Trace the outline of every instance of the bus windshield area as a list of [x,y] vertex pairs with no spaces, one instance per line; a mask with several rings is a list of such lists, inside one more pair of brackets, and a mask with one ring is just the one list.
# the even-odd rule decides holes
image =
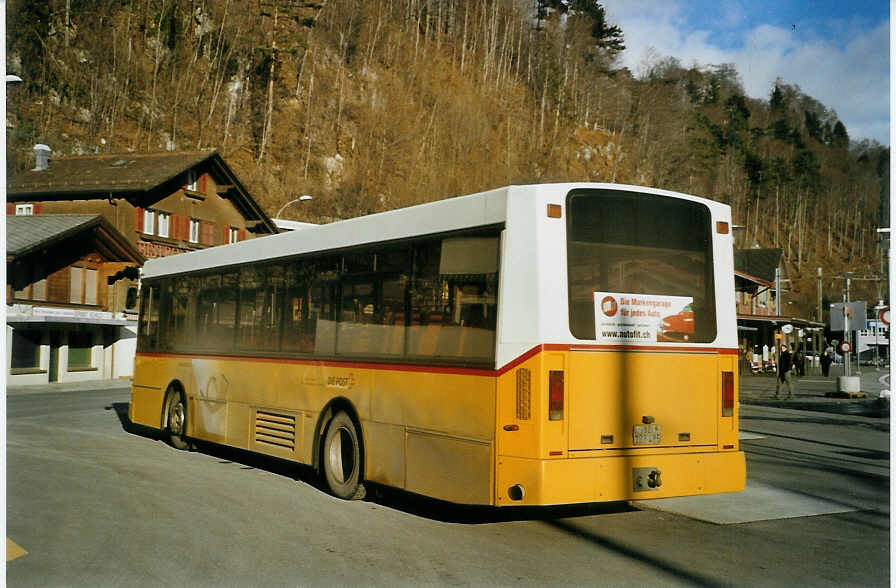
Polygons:
[[697,202],[634,192],[607,190],[578,190],[568,194],[567,213],[567,241],[570,329],[575,338],[610,343],[709,342],[715,339],[716,327],[710,213],[707,207]]

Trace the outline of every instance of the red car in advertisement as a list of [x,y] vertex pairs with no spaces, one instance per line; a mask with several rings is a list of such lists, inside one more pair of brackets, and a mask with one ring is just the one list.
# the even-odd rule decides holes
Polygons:
[[663,318],[657,334],[658,341],[688,341],[690,337],[695,332],[694,323],[694,312],[689,304],[681,312]]

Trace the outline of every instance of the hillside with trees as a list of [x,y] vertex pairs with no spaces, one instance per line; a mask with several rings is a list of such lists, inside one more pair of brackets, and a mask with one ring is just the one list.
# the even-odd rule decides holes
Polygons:
[[[733,65],[685,66],[673,58],[647,58],[637,75],[618,66],[617,55],[625,48],[624,31],[607,20],[602,6],[594,0],[134,0],[7,1],[7,70],[25,81],[9,91],[7,107],[7,171],[29,168],[34,143],[47,143],[57,154],[216,148],[237,171],[269,215],[300,194],[314,194],[309,208],[289,207],[284,217],[323,222],[512,184],[580,180],[631,183],[693,193],[732,205],[739,246],[782,247],[794,283],[787,297],[803,317],[815,313],[815,268],[824,267],[826,296],[836,301],[843,283],[829,279],[847,269],[864,276],[880,273],[880,249],[875,228],[888,225],[889,149],[871,141],[853,142],[835,112],[785,80],[778,80],[764,100],[748,98]],[[858,281],[854,298],[875,301],[878,284]]]

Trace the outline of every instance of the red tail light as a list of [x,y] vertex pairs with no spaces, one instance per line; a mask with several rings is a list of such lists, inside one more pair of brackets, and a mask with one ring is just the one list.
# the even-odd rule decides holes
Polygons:
[[564,371],[552,370],[549,373],[549,420],[562,420],[564,409]]
[[733,372],[726,371],[722,373],[722,417],[729,417],[733,416],[734,400],[734,376]]

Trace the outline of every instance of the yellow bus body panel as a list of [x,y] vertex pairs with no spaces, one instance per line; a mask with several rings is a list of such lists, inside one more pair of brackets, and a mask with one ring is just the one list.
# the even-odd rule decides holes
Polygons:
[[[711,350],[703,351],[591,349],[566,351],[547,348],[508,370],[499,378],[496,505],[542,505],[671,497],[744,490],[746,475],[744,454],[738,450],[736,355]],[[548,371],[565,369],[564,407],[563,420],[548,419]],[[731,372],[735,383],[733,415],[722,416],[722,372]],[[635,428],[648,424],[658,425],[663,435],[657,444],[635,444]],[[663,483],[656,489],[636,484],[635,478],[658,469]],[[524,496],[519,500],[511,499],[510,487],[521,485]]]
[[[678,441],[679,435],[685,434],[689,437],[688,446],[716,446],[720,405],[718,385],[718,353],[676,353],[625,351],[572,351],[570,355],[568,412],[570,423],[569,450],[606,450],[633,447],[632,427],[647,419],[663,428],[663,446],[684,444]],[[612,442],[606,442],[612,436]]]
[[131,421],[148,427],[161,428],[165,389],[174,382],[182,386],[187,395],[189,436],[313,465],[314,437],[322,412],[333,398],[344,398],[354,407],[361,424],[365,453],[365,479],[453,502],[475,504],[493,504],[494,470],[495,377],[481,370],[428,370],[411,367],[244,358],[194,357],[157,354],[137,354],[132,392]]
[[[586,502],[636,500],[739,491],[744,489],[746,475],[744,453],[737,451],[707,453],[635,455],[592,458],[543,460],[498,456],[497,501],[498,506],[567,504]],[[648,469],[655,468],[662,472],[662,486],[654,491],[635,492],[633,485],[632,472],[641,468]],[[519,483],[525,491],[523,499],[515,502],[509,498],[507,489]]]
[[[721,417],[720,393],[723,371],[733,371],[736,386],[736,356],[716,353],[588,352],[542,346],[499,374],[491,371],[267,359],[137,354],[130,412],[132,422],[161,429],[164,395],[169,385],[180,385],[187,394],[189,436],[313,465],[316,434],[326,405],[335,398],[344,398],[354,407],[361,424],[367,480],[461,504],[536,505],[653,498],[743,490],[745,479],[744,455],[737,450],[737,417]],[[549,372],[563,371],[565,379],[563,419],[548,419]],[[632,429],[646,415],[663,427],[663,441],[658,445],[634,446]],[[663,485],[653,491],[635,490],[633,479],[642,468],[661,470]],[[526,490],[523,500],[511,501],[507,490],[518,483]],[[689,441],[678,441],[682,431],[690,434]]]

